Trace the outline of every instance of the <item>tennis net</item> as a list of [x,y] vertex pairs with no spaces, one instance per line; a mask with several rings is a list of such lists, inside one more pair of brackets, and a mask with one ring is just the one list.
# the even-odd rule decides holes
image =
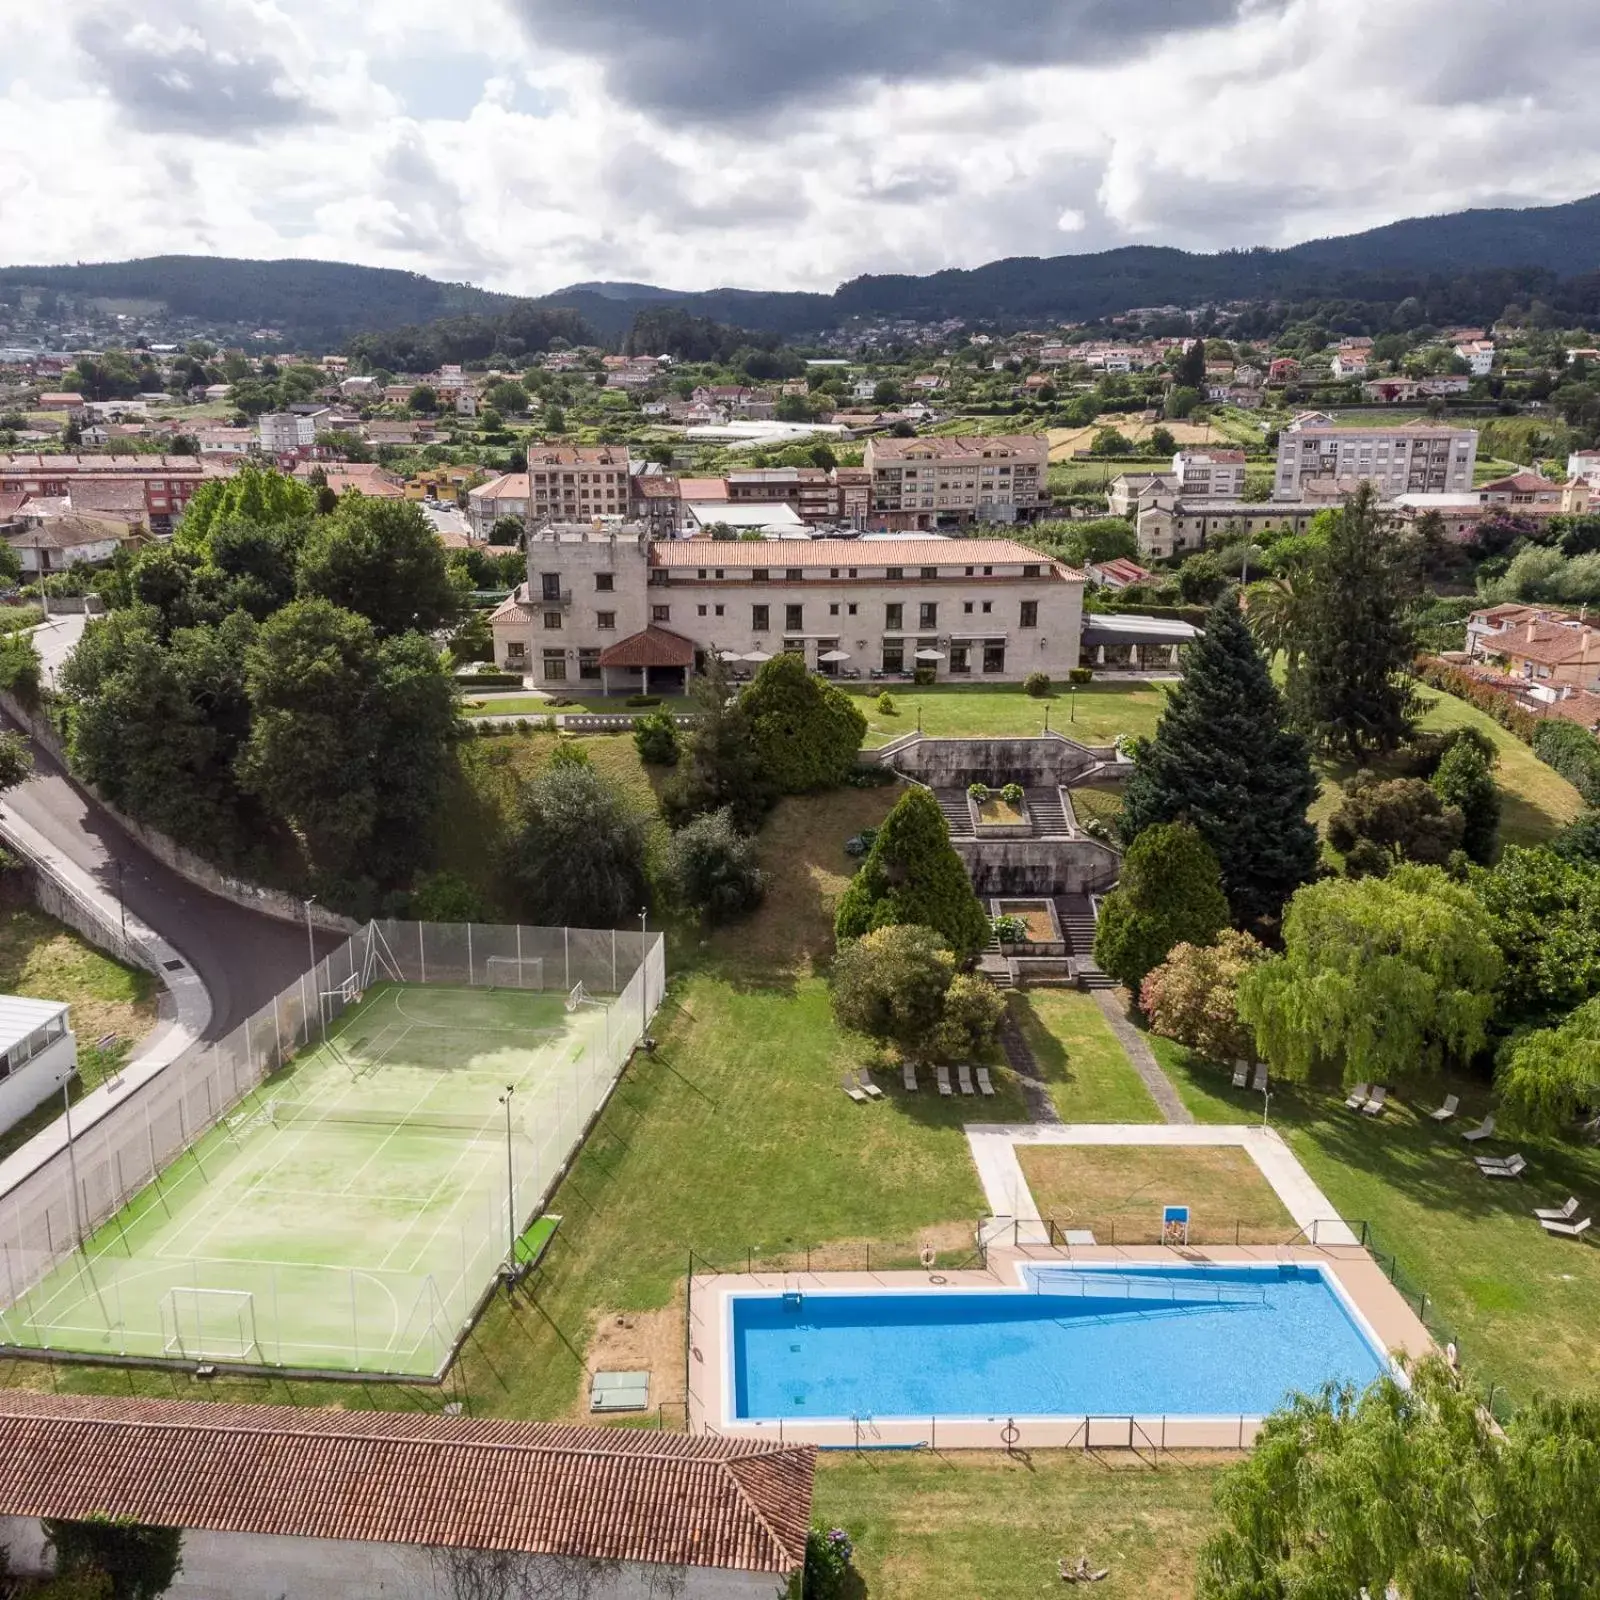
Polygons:
[[497,1112],[489,1115],[371,1106],[325,1106],[317,1103],[272,1100],[265,1110],[274,1127],[322,1124],[356,1125],[403,1131],[436,1131],[488,1137],[503,1134],[503,1120]]

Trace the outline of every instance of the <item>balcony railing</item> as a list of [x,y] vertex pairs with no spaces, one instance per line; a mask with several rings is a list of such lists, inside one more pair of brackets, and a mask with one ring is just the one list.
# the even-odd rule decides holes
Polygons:
[[544,590],[536,597],[538,604],[564,607],[571,606],[573,599],[573,591],[569,589],[559,589],[557,590]]

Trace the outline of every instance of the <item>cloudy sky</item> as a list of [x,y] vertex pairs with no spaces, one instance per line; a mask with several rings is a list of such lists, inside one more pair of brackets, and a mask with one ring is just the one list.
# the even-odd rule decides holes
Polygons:
[[100,260],[172,252],[349,259],[534,294],[590,278],[636,279],[687,288],[727,285],[826,289],[862,271],[927,271],[1017,254],[1060,254],[1144,241],[1202,249],[1288,242],[1471,205],[1551,203],[1600,190],[1600,5],[1590,0],[862,0],[114,0],[8,7],[0,77],[0,261]]

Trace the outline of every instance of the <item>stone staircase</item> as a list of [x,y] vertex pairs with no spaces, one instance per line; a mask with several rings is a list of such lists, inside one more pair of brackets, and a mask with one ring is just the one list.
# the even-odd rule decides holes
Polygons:
[[1026,796],[1035,836],[1064,836],[1070,832],[1059,790],[1053,787],[1028,789]]
[[946,821],[951,838],[974,838],[975,834],[967,793],[963,790],[947,790],[935,791],[936,798]]
[[1093,950],[1096,921],[1092,905],[1087,895],[1059,896],[1056,901],[1057,912],[1065,934],[1070,954],[1074,957],[1080,987],[1086,990],[1115,988],[1115,981],[1094,963]]

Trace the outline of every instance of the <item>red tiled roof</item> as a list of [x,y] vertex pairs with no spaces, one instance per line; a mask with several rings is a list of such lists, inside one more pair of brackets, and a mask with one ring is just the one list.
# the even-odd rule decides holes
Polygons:
[[1522,472],[1486,483],[1479,488],[1480,493],[1499,491],[1527,493],[1540,492],[1559,492],[1561,485],[1531,472]]
[[51,1395],[9,1391],[0,1400],[0,1515],[32,1518],[110,1516],[164,1526],[225,1532],[523,1552],[785,1574],[801,1566],[811,1507],[815,1451],[757,1441],[416,1414]]
[[691,640],[673,631],[651,624],[600,652],[597,663],[602,667],[689,667],[693,665],[695,646]]
[[679,492],[682,500],[693,501],[726,500],[728,496],[727,480],[722,477],[684,477],[679,480]]

